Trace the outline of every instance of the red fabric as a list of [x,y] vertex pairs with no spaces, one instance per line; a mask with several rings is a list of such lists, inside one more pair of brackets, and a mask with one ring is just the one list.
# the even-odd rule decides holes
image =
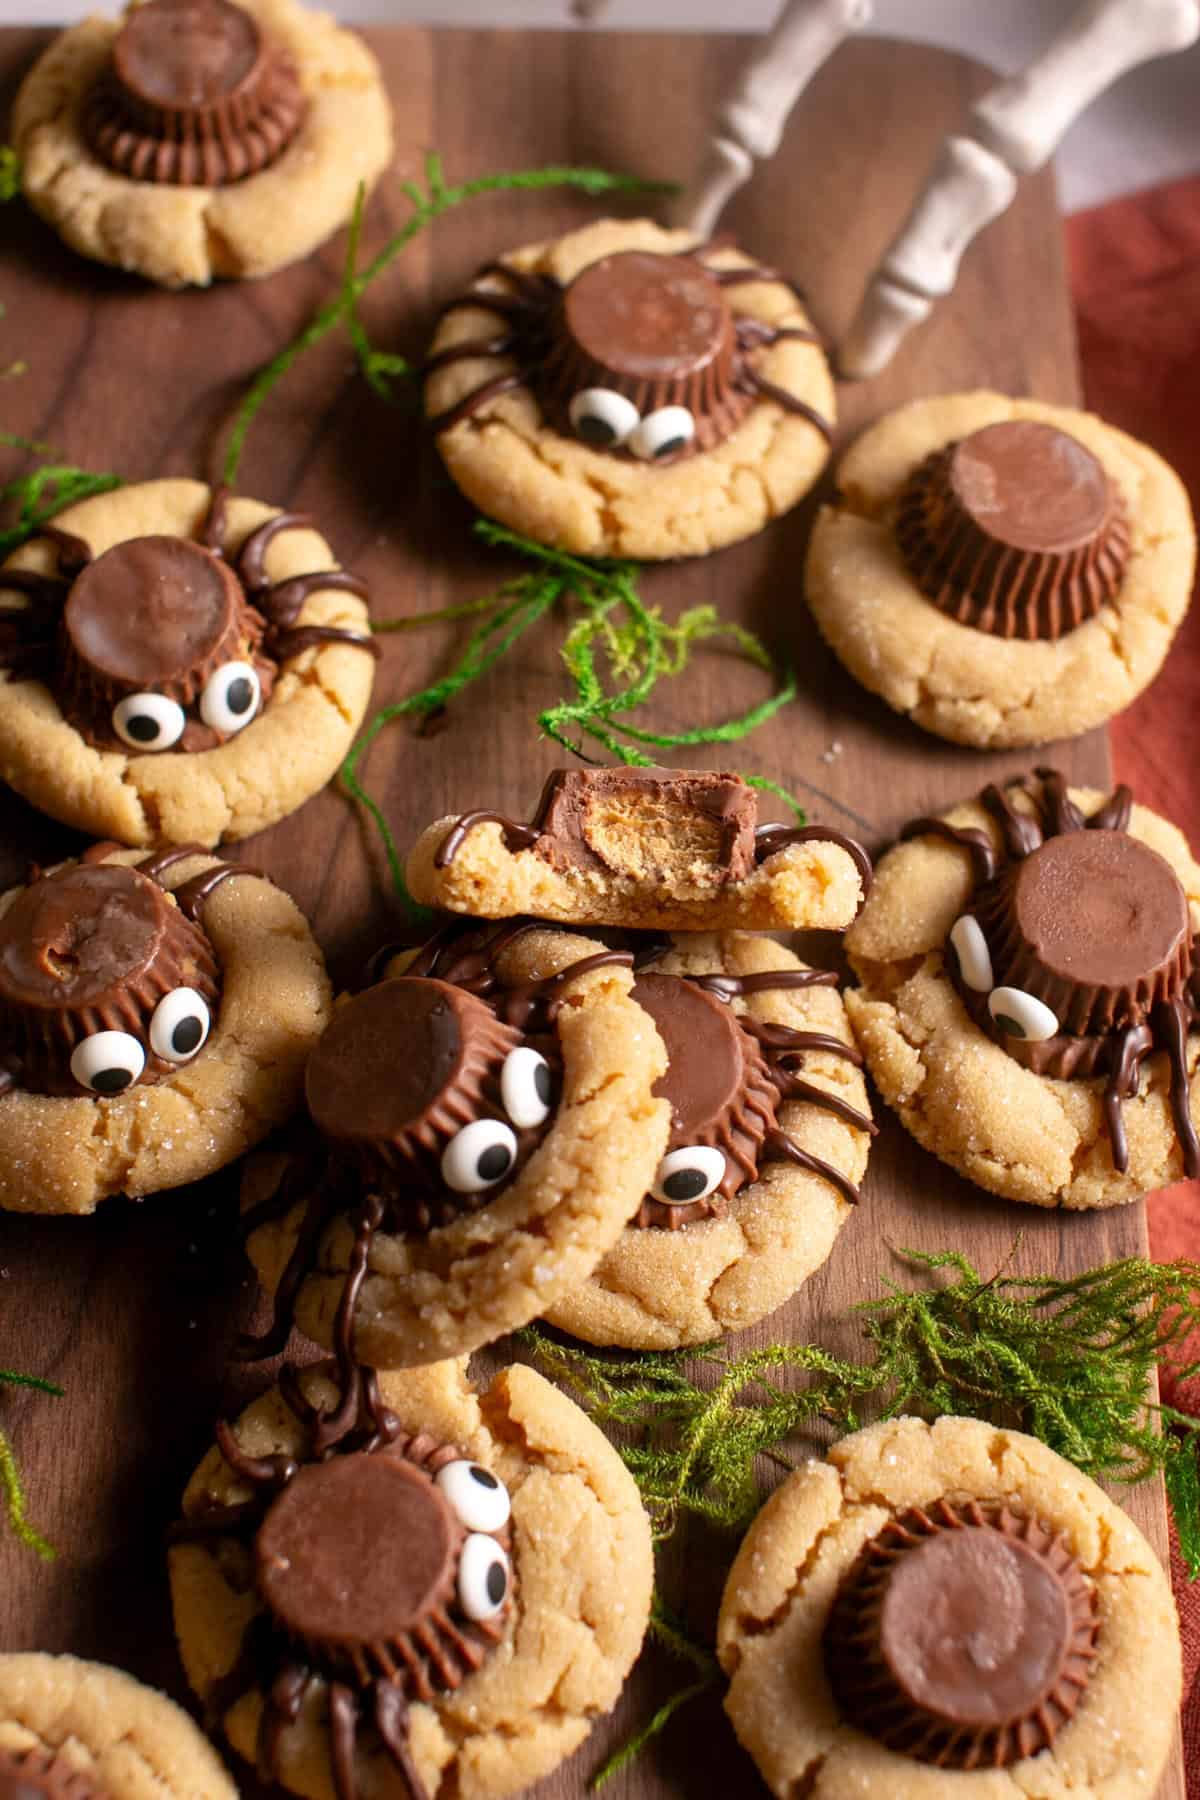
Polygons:
[[[1076,307],[1084,393],[1088,407],[1156,448],[1180,472],[1200,517],[1200,178],[1191,178],[1075,215],[1066,224],[1072,284]],[[1194,604],[1155,683],[1110,729],[1117,776],[1131,785],[1139,799],[1178,823],[1195,850],[1200,850],[1200,784],[1197,780],[1197,710],[1200,705],[1200,605]],[[1172,1543],[1172,1574],[1183,1627],[1185,1677],[1183,1725],[1189,1800],[1200,1800],[1200,1583],[1188,1584]],[[1152,1197],[1149,1203],[1151,1250],[1156,1259],[1200,1258],[1200,1182],[1186,1182]],[[1200,1381],[1166,1394],[1174,1404],[1200,1415]]]

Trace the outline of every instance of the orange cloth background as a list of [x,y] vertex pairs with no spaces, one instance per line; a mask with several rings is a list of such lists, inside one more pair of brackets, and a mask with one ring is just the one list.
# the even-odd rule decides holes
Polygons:
[[[1188,486],[1194,511],[1200,516],[1200,178],[1190,178],[1074,215],[1066,224],[1077,319],[1084,395],[1088,406],[1158,450],[1175,467]],[[1136,797],[1179,824],[1196,852],[1200,850],[1200,605],[1193,604],[1163,669],[1153,686],[1110,727],[1116,774],[1132,786]],[[1185,1688],[1183,1725],[1189,1800],[1200,1800],[1200,1582],[1188,1584],[1175,1554],[1172,1570],[1184,1637]],[[1186,1182],[1153,1197],[1149,1203],[1151,1250],[1156,1259],[1200,1258],[1200,1182]],[[1200,1414],[1200,1381],[1167,1395],[1175,1404]]]

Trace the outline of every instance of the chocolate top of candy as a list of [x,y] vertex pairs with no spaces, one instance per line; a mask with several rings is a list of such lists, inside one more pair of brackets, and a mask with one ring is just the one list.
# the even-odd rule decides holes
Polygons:
[[1128,553],[1128,529],[1121,503],[1100,460],[1072,435],[1041,421],[1012,419],[987,426],[929,456],[912,475],[902,497],[896,527],[897,541],[921,590],[960,622],[1003,636],[1053,641],[1095,614],[1119,589]]
[[650,1014],[664,1042],[669,1067],[653,1088],[655,1096],[669,1099],[671,1107],[671,1131],[667,1149],[709,1141],[744,1092],[747,1079],[748,1054],[753,1048],[730,1005],[680,977],[649,972],[638,975],[631,997]]
[[108,1790],[98,1785],[91,1776],[75,1768],[60,1756],[37,1748],[24,1751],[0,1750],[0,1800],[109,1800]]
[[148,536],[120,542],[85,568],[74,580],[64,611],[64,628],[72,652],[104,681],[133,690],[158,689],[175,682],[213,655],[236,627],[241,594],[236,578],[224,563],[196,544],[173,536]]
[[1183,992],[1191,969],[1191,924],[1187,897],[1173,869],[1154,849],[1124,831],[1090,829],[1053,836],[1027,856],[1006,866],[978,898],[974,909],[989,944],[997,983],[1034,995],[1054,1012],[1062,1032],[1077,1036],[1107,1032],[1144,1020],[1154,1006]]
[[261,36],[254,16],[228,0],[154,0],[131,13],[114,46],[113,61],[117,77],[126,89],[157,106],[192,109],[211,105],[234,94],[255,68],[261,52]]
[[22,891],[0,920],[0,1005],[59,1010],[97,1005],[115,987],[129,981],[155,960],[174,910],[164,891],[123,864],[78,864],[39,879]]
[[858,1725],[893,1748],[922,1760],[959,1768],[1002,1767],[1047,1748],[1076,1707],[1090,1674],[1096,1627],[1094,1593],[1064,1541],[1032,1521],[972,1504],[958,1508],[943,1502],[932,1513],[912,1508],[871,1541],[836,1597],[826,1629],[826,1664],[839,1703]]
[[451,1597],[455,1560],[464,1534],[440,1489],[421,1468],[382,1451],[343,1456],[302,1468],[275,1499],[258,1533],[255,1548],[258,1588],[265,1602],[288,1633],[337,1656],[361,1644],[385,1644],[410,1631]]
[[650,383],[693,374],[723,355],[730,336],[730,311],[721,288],[710,273],[689,259],[640,251],[614,252],[583,269],[566,290],[563,303],[564,322],[576,349],[598,367],[630,383]]

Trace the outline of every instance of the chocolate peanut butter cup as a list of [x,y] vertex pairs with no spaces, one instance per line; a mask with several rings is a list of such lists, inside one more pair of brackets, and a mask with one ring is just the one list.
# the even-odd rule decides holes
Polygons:
[[455,1212],[514,1172],[535,1138],[506,1124],[500,1096],[505,1065],[522,1044],[521,1034],[498,1019],[486,1003],[462,988],[434,978],[401,976],[372,987],[339,1007],[308,1063],[306,1091],[310,1114],[327,1142],[370,1184],[379,1185],[396,1203],[425,1215],[433,1203]]
[[[74,579],[64,608],[61,628],[62,666],[58,690],[64,713],[85,737],[103,747],[154,750],[180,745],[184,750],[206,748],[242,728],[271,690],[275,666],[258,655],[266,624],[247,600],[236,575],[216,554],[181,537],[147,536],[124,540],[87,565]],[[185,719],[183,708],[198,706],[199,718]]]
[[671,1127],[666,1154],[660,1164],[652,1192],[643,1202],[635,1223],[673,1228],[716,1214],[739,1189],[756,1178],[763,1141],[775,1125],[779,1094],[757,1041],[744,1029],[732,1007],[699,985],[677,976],[650,972],[638,975],[632,997],[651,1016],[667,1050],[668,1066],[652,1092],[671,1104]]
[[149,0],[130,14],[115,42],[110,62],[89,96],[84,110],[84,130],[91,148],[110,167],[133,180],[168,185],[216,187],[236,182],[269,166],[290,143],[304,115],[306,105],[295,68],[283,49],[264,38],[253,15],[230,0]]
[[207,1036],[218,999],[218,968],[209,940],[156,883],[127,865],[72,864],[29,884],[0,918],[0,1050],[16,1084],[32,1092],[62,1096],[112,1096],[137,1081],[156,1082],[197,1052]]
[[723,885],[744,879],[755,867],[758,793],[739,778],[713,772],[679,772],[657,769],[596,768],[588,770],[559,770],[548,780],[531,830],[538,853],[557,868],[572,867],[654,875],[685,863],[700,867]]
[[1119,591],[1129,553],[1129,530],[1120,496],[1098,459],[1085,445],[1059,428],[1031,420],[1007,420],[983,428],[927,457],[913,473],[902,495],[895,527],[897,541],[916,586],[958,622],[1002,637],[1054,641],[1096,614]]
[[1079,830],[1048,839],[1028,857],[1007,864],[977,896],[972,909],[986,937],[996,983],[1033,996],[1053,1013],[1061,1035],[1099,1037],[1145,1021],[1156,1006],[1185,994],[1192,971],[1192,932],[1187,897],[1173,869],[1154,849],[1124,831]]
[[0,1750],[0,1800],[110,1800],[109,1791],[96,1783],[90,1775],[74,1767],[60,1756],[37,1748],[23,1751]]
[[735,385],[736,328],[732,310],[714,274],[690,258],[634,250],[612,253],[585,267],[564,291],[551,327],[552,345],[539,381],[539,392],[556,428],[605,450],[626,447],[645,461],[662,461],[696,449],[708,449],[728,435],[754,403],[754,395]]
[[1076,1711],[1091,1674],[1098,1624],[1095,1593],[1062,1535],[1007,1510],[941,1501],[928,1510],[914,1508],[891,1520],[867,1546],[835,1596],[824,1634],[826,1669],[840,1708],[860,1728],[892,1749],[920,1761],[963,1770],[1006,1767],[1049,1748]]

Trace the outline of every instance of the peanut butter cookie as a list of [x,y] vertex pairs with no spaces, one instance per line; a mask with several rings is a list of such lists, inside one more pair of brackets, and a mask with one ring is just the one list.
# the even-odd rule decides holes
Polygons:
[[834,413],[833,385],[823,351],[795,289],[778,271],[758,265],[731,246],[697,243],[691,234],[644,221],[605,220],[546,243],[525,247],[483,268],[471,289],[445,307],[426,366],[425,407],[442,456],[455,482],[483,512],[529,537],[580,554],[648,560],[700,555],[753,534],[802,499],[825,465]]
[[829,827],[758,826],[758,792],[737,774],[615,767],[556,771],[548,780],[532,819],[527,824],[484,809],[442,819],[422,833],[408,860],[407,877],[413,895],[426,904],[487,919],[529,915],[573,924],[667,930],[842,928],[851,922],[870,888],[871,864],[861,846]]
[[133,845],[194,842],[206,846],[247,836],[283,819],[324,786],[349,748],[370,697],[377,646],[370,635],[362,581],[342,571],[309,520],[187,480],[166,479],[123,488],[68,508],[0,570],[0,775],[36,806],[78,829]]
[[145,857],[104,844],[0,897],[0,1208],[28,1212],[90,1214],[101,1200],[118,1193],[139,1196],[191,1182],[228,1164],[288,1118],[301,1098],[305,1061],[329,1017],[330,995],[323,959],[303,916],[289,896],[260,875],[186,848]]
[[1080,1209],[1122,1204],[1200,1170],[1197,1000],[1194,947],[1200,915],[1200,874],[1179,831],[1119,790],[1110,797],[1068,789],[1053,770],[1034,776],[906,828],[903,842],[882,859],[873,896],[845,940],[849,960],[862,985],[845,996],[851,1021],[878,1089],[920,1143],[978,1185],[1029,1204]]
[[478,1393],[459,1360],[378,1376],[340,1358],[335,1370],[292,1375],[226,1427],[188,1486],[170,1557],[176,1628],[188,1679],[238,1751],[306,1800],[361,1799],[402,1791],[416,1800],[439,1792],[479,1800],[521,1791],[558,1765],[614,1703],[642,1643],[653,1583],[650,1529],[634,1483],[605,1437],[566,1396],[528,1368],[513,1366]]
[[36,63],[17,94],[11,126],[26,198],[75,251],[171,288],[208,284],[215,278],[259,278],[308,254],[349,219],[360,184],[370,188],[392,157],[391,114],[378,65],[361,38],[339,28],[332,18],[289,0],[153,0],[129,5],[121,23],[93,15],[60,35]]
[[1189,603],[1195,560],[1195,531],[1186,492],[1172,469],[1149,448],[1091,414],[983,391],[917,400],[886,416],[862,435],[838,466],[836,502],[820,511],[810,543],[805,574],[807,600],[825,640],[857,680],[924,729],[958,743],[987,748],[1031,745],[1081,734],[1126,708],[1156,675]]
[[1152,1800],[1171,1744],[1182,1683],[1178,1625],[1167,1577],[1141,1533],[1095,1483],[1035,1438],[965,1418],[899,1418],[859,1431],[798,1471],[775,1492],[749,1530],[728,1579],[718,1625],[718,1654],[731,1683],[725,1704],[739,1738],[780,1800],[802,1793],[815,1799],[962,1800]]
[[654,1090],[671,1103],[672,1129],[666,1152],[635,1219],[589,1278],[548,1309],[548,1322],[596,1344],[665,1350],[746,1329],[780,1306],[827,1257],[858,1196],[872,1126],[859,1054],[853,1045],[835,974],[810,969],[772,939],[740,933],[678,935],[670,951],[640,965],[632,997],[650,1014],[668,1050],[668,1069]]
[[17,1800],[237,1800],[237,1789],[210,1745],[187,1714],[164,1695],[114,1668],[66,1655],[0,1654],[0,1792]]
[[287,1144],[288,1155],[249,1169],[244,1190],[249,1253],[276,1306],[274,1332],[244,1351],[262,1357],[284,1347],[293,1316],[304,1332],[326,1347],[349,1320],[358,1352],[371,1366],[390,1369],[464,1353],[528,1322],[585,1281],[637,1209],[666,1148],[670,1107],[652,1092],[666,1060],[654,1023],[632,997],[632,956],[560,930],[521,923],[488,929],[449,927],[391,977],[340,1005],[306,1072],[309,1124]]

